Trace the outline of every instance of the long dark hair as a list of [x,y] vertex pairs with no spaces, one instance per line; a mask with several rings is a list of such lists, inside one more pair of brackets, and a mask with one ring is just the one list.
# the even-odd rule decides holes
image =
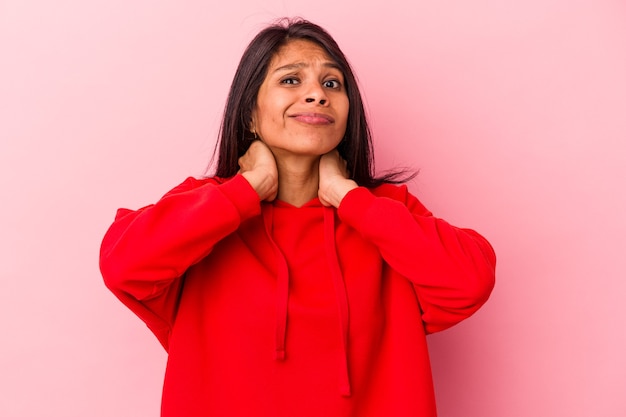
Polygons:
[[244,52],[236,72],[230,89],[221,124],[218,144],[216,148],[218,159],[215,176],[225,178],[235,175],[239,169],[238,160],[247,150],[250,145],[252,133],[248,130],[259,89],[265,79],[270,61],[281,46],[295,39],[311,41],[323,48],[332,60],[338,65],[344,76],[345,86],[349,101],[349,111],[345,136],[337,148],[341,155],[346,161],[352,179],[362,186],[374,187],[383,183],[401,183],[412,179],[416,174],[402,170],[389,172],[377,177],[374,172],[374,160],[371,136],[361,96],[354,73],[345,56],[335,41],[325,29],[301,18],[291,19],[284,18],[264,29],[253,39]]

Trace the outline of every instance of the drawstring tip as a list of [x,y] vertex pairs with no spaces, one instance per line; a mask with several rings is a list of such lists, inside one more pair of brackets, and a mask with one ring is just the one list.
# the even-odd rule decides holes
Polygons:
[[275,360],[283,361],[285,358],[285,351],[283,350],[277,349],[275,352]]

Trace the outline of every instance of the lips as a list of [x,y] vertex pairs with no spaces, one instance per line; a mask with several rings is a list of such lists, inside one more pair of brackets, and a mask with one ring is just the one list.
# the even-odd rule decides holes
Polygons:
[[326,125],[334,123],[334,118],[328,115],[319,113],[301,112],[303,113],[296,113],[288,116],[300,122],[308,124],[317,125]]

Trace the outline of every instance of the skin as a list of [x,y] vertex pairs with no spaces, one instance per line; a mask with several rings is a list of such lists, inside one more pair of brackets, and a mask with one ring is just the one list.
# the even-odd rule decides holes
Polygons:
[[343,75],[323,49],[314,43],[303,40],[292,40],[280,49],[271,60],[266,77],[259,90],[256,106],[253,111],[250,128],[260,139],[253,142],[247,152],[239,159],[240,173],[252,186],[262,200],[271,201],[276,198],[298,207],[318,196],[323,205],[338,207],[345,195],[358,185],[348,178],[346,163],[335,149],[345,135],[349,106],[349,102],[343,83]]

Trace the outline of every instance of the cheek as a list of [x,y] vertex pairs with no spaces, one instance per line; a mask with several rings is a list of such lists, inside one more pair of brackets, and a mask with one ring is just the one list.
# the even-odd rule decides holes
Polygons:
[[256,112],[257,116],[257,122],[259,127],[264,127],[267,129],[273,129],[273,126],[279,125],[283,125],[284,106],[281,105],[281,101],[279,99],[275,100],[269,100],[259,104]]
[[267,107],[263,106],[262,108],[257,110],[256,115],[256,123],[259,130],[265,130],[269,128],[272,122],[272,117],[270,111],[269,113]]
[[349,111],[349,102],[347,97],[346,97],[342,107],[343,123],[344,130],[347,126],[347,123]]

